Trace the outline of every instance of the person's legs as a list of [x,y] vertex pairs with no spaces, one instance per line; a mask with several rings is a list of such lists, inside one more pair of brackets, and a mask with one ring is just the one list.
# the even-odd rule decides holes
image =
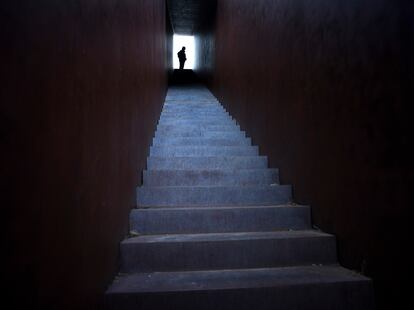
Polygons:
[[185,61],[180,61],[180,69],[181,71],[184,67],[184,65]]

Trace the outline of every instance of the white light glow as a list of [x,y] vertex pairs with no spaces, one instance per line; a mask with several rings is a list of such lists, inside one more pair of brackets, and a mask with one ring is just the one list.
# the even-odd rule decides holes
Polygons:
[[178,69],[179,67],[179,60],[177,54],[185,45],[186,48],[186,53],[187,61],[185,62],[184,69],[194,69],[195,67],[195,41],[194,36],[173,35],[173,65],[174,69]]

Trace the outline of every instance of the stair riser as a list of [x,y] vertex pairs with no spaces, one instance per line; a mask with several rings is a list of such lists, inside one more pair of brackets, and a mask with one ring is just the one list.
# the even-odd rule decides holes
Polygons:
[[178,111],[191,111],[195,110],[204,111],[226,111],[222,106],[217,103],[213,104],[169,104],[164,106],[163,111],[163,112]]
[[232,119],[232,118],[229,114],[222,111],[211,112],[205,111],[192,111],[184,112],[186,111],[181,111],[179,112],[163,112],[161,115],[160,119],[170,120],[183,119],[192,120],[213,119]]
[[258,155],[258,148],[253,146],[231,147],[213,147],[197,146],[193,147],[189,146],[181,147],[167,146],[169,147],[160,147],[154,146],[150,148],[150,156],[168,157],[187,156],[254,156]]
[[251,146],[251,138],[227,139],[213,139],[191,138],[169,138],[165,139],[159,138],[153,138],[153,146],[165,146],[169,145],[182,146],[240,146],[244,145],[247,146]]
[[105,298],[106,310],[129,310],[136,309],[157,310],[161,309],[166,310],[213,310],[229,310],[233,309],[242,310],[314,310],[375,310],[372,285],[369,281],[350,281],[348,282],[319,283],[304,285],[293,285],[287,282],[284,286],[256,288],[246,288],[224,289],[204,291],[200,290],[194,290],[153,293],[117,294],[107,294]]
[[182,92],[181,92],[173,94],[168,93],[165,100],[167,101],[170,100],[178,100],[187,99],[189,98],[197,101],[198,100],[204,100],[217,101],[217,98],[210,93],[208,92],[201,93],[198,91],[193,93],[189,92],[186,91],[184,95]]
[[199,170],[204,169],[263,169],[267,168],[267,157],[262,156],[262,157],[254,156],[256,157],[197,157],[190,157],[174,158],[158,157],[160,158],[152,157],[148,158],[147,163],[148,170],[174,170],[178,169],[185,170],[190,170],[195,169]]
[[131,212],[130,217],[130,229],[144,235],[198,233],[252,232],[256,231],[297,230],[305,230],[311,228],[310,211],[309,207],[256,207],[252,208],[242,207],[240,208],[190,208],[136,209]]
[[144,171],[144,185],[147,186],[231,186],[264,185],[279,183],[279,175],[277,170],[272,170],[268,169],[266,170],[215,170],[193,171],[184,171],[180,170],[166,171]]
[[198,91],[193,93],[189,92],[186,91],[184,95],[182,92],[178,92],[174,94],[172,94],[168,93],[166,97],[166,101],[171,100],[178,100],[187,99],[189,98],[195,100],[204,100],[217,101],[217,98],[210,93],[208,92],[201,93]]
[[197,119],[184,116],[179,116],[175,117],[161,117],[159,120],[159,124],[173,125],[174,124],[188,124],[192,125],[199,124],[204,124],[208,123],[209,124],[216,123],[220,125],[225,125],[234,124],[235,126],[236,122],[231,118],[226,116],[210,117],[205,117]]
[[182,100],[175,99],[171,99],[166,101],[165,103],[165,107],[175,106],[188,108],[193,107],[203,107],[201,108],[215,107],[220,106],[220,102],[208,99],[195,99],[187,98],[185,99],[180,99]]
[[172,121],[160,121],[158,124],[158,129],[161,125],[162,127],[173,128],[189,128],[187,127],[194,128],[204,128],[207,126],[215,126],[232,127],[232,129],[235,129],[240,130],[240,127],[233,121],[229,119],[225,120],[214,120],[208,121],[210,120],[195,121],[191,120],[191,121],[178,120]]
[[192,117],[192,118],[196,117],[201,119],[203,116],[206,117],[227,117],[231,118],[231,116],[225,110],[221,109],[199,110],[201,109],[186,110],[183,109],[179,110],[171,110],[163,111],[161,115],[161,117],[167,117],[165,118],[172,117],[170,118],[179,117],[185,117],[189,118]]
[[174,135],[181,135],[192,134],[205,135],[209,132],[222,132],[226,133],[228,132],[233,133],[240,136],[240,129],[231,126],[211,125],[207,125],[203,127],[199,126],[200,127],[191,126],[193,127],[185,127],[179,128],[181,127],[162,128],[158,128],[155,133],[156,136],[169,135],[169,136]]
[[205,123],[206,124],[187,124],[167,125],[161,124],[157,126],[156,134],[175,133],[185,133],[198,132],[202,133],[208,131],[227,131],[239,133],[241,129],[234,124],[224,125],[220,125],[212,123],[212,124]]
[[163,111],[161,115],[161,118],[185,118],[192,119],[196,120],[206,118],[224,118],[228,119],[229,117],[231,120],[231,116],[223,110],[196,110],[192,110],[170,111]]
[[196,242],[163,242],[141,243],[121,243],[121,271],[126,273],[137,272],[176,271],[227,269],[259,268],[319,264],[331,264],[336,263],[335,237],[329,236],[325,237],[292,238],[282,239],[263,239]]
[[137,203],[139,207],[147,207],[156,206],[160,207],[201,206],[225,206],[258,205],[272,205],[285,204],[291,202],[291,187],[288,185],[282,185],[278,186],[256,187],[236,187],[232,188],[222,187],[141,187],[137,189]]
[[161,115],[161,118],[168,118],[172,119],[177,118],[184,118],[196,120],[201,120],[204,118],[217,118],[232,119],[232,118],[226,111],[222,110],[199,110],[193,109],[191,110],[187,110],[167,111],[163,111]]
[[186,132],[188,131],[176,132],[166,132],[160,133],[156,132],[154,137],[166,137],[164,138],[171,137],[171,138],[178,137],[193,137],[214,138],[245,138],[245,132],[241,131],[203,131],[199,130],[201,131]]
[[168,112],[173,111],[171,112],[180,111],[192,111],[196,110],[201,111],[219,111],[226,112],[226,110],[217,103],[215,104],[200,104],[196,105],[192,104],[177,104],[175,105],[171,104],[165,105],[162,112]]

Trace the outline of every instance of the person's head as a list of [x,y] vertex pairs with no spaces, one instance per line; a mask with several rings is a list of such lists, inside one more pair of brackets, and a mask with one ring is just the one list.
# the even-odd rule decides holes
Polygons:
[[182,50],[185,51],[186,49],[186,47],[182,47]]

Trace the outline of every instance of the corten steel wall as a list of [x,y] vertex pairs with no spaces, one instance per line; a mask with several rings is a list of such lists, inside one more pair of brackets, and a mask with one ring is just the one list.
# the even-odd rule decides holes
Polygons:
[[173,60],[172,56],[173,52],[173,36],[174,34],[169,12],[168,5],[166,5],[166,45],[167,61],[168,79],[170,80],[172,76],[173,72]]
[[196,51],[197,51],[196,58],[196,67],[194,71],[196,72],[198,78],[211,88],[212,84],[212,72],[214,71],[215,63],[215,34],[217,6],[217,0],[209,0],[203,3],[203,13],[204,19],[200,23],[195,35]]
[[196,66],[195,71],[199,79],[205,83],[208,87],[212,87],[212,73],[214,70],[214,65],[215,57],[214,59],[215,44],[214,27],[213,29],[214,24],[212,24],[211,27],[204,28],[195,35],[196,48],[197,52],[196,59]]
[[117,262],[119,243],[127,232],[129,211],[135,204],[135,188],[140,182],[140,172],[145,166],[146,157],[165,94],[167,81],[165,5],[164,0],[102,1],[9,0],[0,4],[1,42],[1,106],[2,179],[2,218],[5,223],[7,239],[2,247],[8,258],[2,267],[3,296],[29,309],[40,304],[42,309],[94,309],[118,268]]
[[276,1],[218,0],[215,53],[216,61],[213,90],[225,106],[260,147],[261,153],[269,156],[271,166],[281,168],[281,182],[293,184],[295,202],[312,205],[313,222],[325,231],[337,234],[340,262],[347,267],[360,270],[374,279],[379,309],[392,309],[410,295],[404,295],[405,287],[402,281],[408,279],[407,269],[411,264],[406,254],[408,250],[411,218],[407,216],[413,182],[411,142],[409,123],[412,118],[408,106],[412,103],[413,69],[413,1],[368,0],[360,1],[325,0],[305,1],[280,0]]

